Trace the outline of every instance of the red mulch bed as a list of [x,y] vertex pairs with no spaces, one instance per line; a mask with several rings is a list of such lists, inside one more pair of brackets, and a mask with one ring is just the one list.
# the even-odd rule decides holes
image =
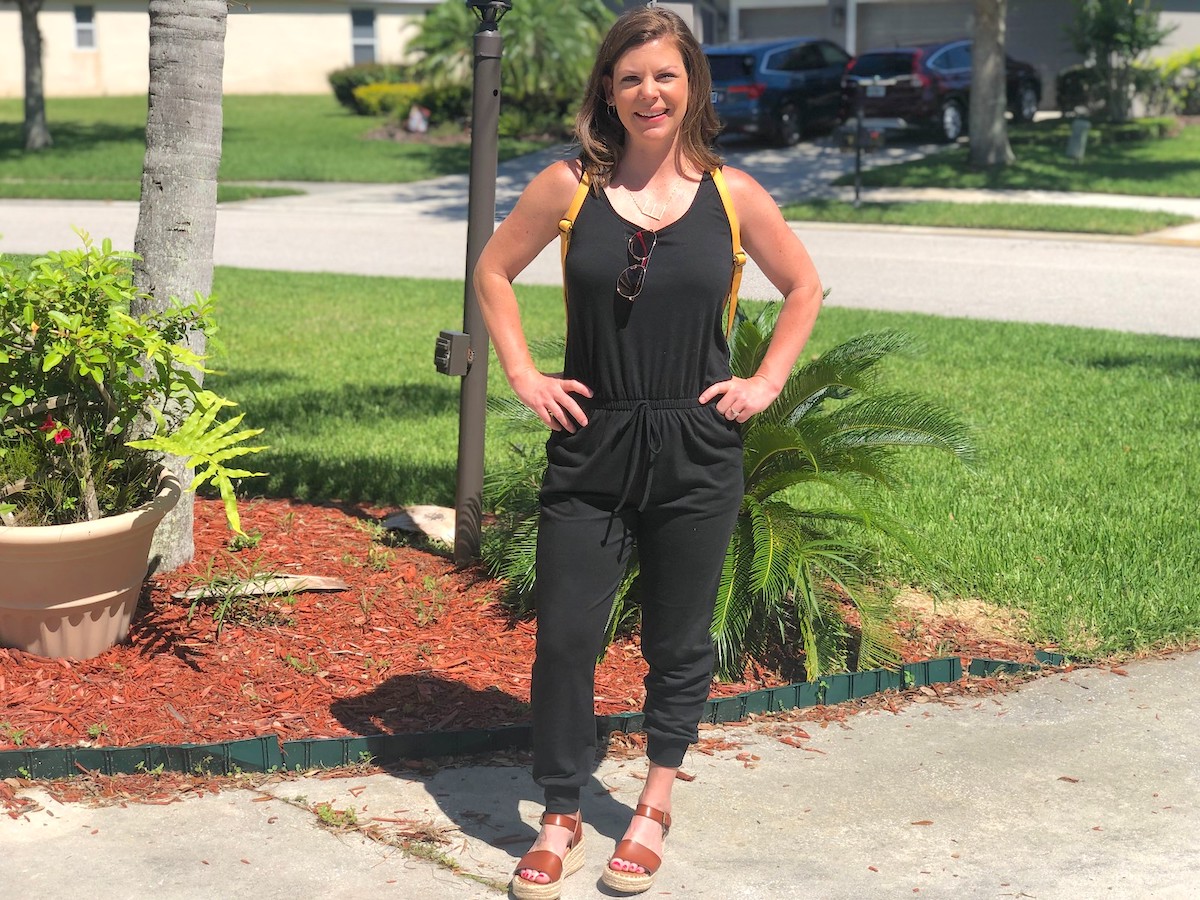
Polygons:
[[[535,626],[531,621],[514,621],[499,602],[499,585],[481,568],[457,569],[447,555],[416,546],[386,547],[373,540],[371,525],[386,513],[364,506],[315,505],[271,498],[242,503],[243,528],[263,534],[259,545],[232,554],[219,501],[196,499],[196,561],[179,571],[150,579],[127,643],[88,661],[55,660],[0,648],[0,750],[64,746],[121,746],[215,742],[275,733],[281,740],[477,728],[526,721]],[[212,573],[306,574],[342,578],[351,588],[339,593],[300,593],[287,601],[259,599],[217,633],[210,602],[201,602],[189,620],[190,601],[171,598]],[[905,662],[948,654],[1030,660],[1033,647],[981,635],[967,622],[942,618],[898,623]],[[596,673],[597,712],[611,713],[641,709],[645,669],[635,639],[614,643]],[[751,663],[742,683],[712,685],[714,697],[788,683],[803,668],[799,660],[785,660],[773,669]]]

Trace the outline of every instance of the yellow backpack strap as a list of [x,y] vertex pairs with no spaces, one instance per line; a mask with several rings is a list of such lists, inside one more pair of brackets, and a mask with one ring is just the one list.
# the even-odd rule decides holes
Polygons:
[[565,264],[574,223],[587,195],[590,183],[590,177],[585,169],[581,176],[579,185],[564,218],[559,222],[560,238],[561,261],[563,269],[563,288],[564,304],[566,304],[566,277]]
[[740,225],[721,167],[711,170],[711,176],[721,198],[731,230],[733,254],[733,264],[730,290],[726,300],[727,319],[726,324],[726,337],[728,338],[733,328],[738,300],[738,295],[743,269],[748,258],[740,242]]

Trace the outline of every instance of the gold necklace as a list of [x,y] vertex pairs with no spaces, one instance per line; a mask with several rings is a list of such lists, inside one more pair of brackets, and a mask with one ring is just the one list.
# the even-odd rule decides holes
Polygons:
[[637,197],[627,186],[622,186],[639,212],[648,218],[659,222],[671,204],[677,192],[681,179],[677,178],[674,183],[665,201],[657,204],[651,203],[644,207]]

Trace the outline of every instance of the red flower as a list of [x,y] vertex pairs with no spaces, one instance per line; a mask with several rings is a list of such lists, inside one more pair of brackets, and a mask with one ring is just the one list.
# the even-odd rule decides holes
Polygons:
[[38,429],[43,432],[53,432],[52,436],[55,443],[60,445],[72,437],[72,433],[70,429],[57,423],[49,413],[46,420]]

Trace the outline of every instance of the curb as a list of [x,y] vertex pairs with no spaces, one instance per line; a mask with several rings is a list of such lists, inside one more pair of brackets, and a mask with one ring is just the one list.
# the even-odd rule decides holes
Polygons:
[[[488,729],[280,741],[273,735],[217,743],[100,748],[80,747],[0,751],[0,778],[55,779],[84,774],[123,775],[154,773],[165,771],[220,776],[281,770],[303,771],[371,763],[384,766],[411,759],[466,755],[529,747],[530,725],[506,725]],[[887,691],[958,681],[964,676],[961,658],[953,657],[906,664],[895,670],[879,669],[825,676],[815,682],[803,682],[708,700],[700,721],[711,724],[741,721],[750,715],[823,705],[833,705]],[[1067,658],[1059,654],[1037,651],[1035,664],[973,657],[967,671],[972,677],[1030,673],[1067,663]],[[641,731],[645,716],[639,712],[596,716],[597,734],[603,739],[614,731],[626,734]]]

